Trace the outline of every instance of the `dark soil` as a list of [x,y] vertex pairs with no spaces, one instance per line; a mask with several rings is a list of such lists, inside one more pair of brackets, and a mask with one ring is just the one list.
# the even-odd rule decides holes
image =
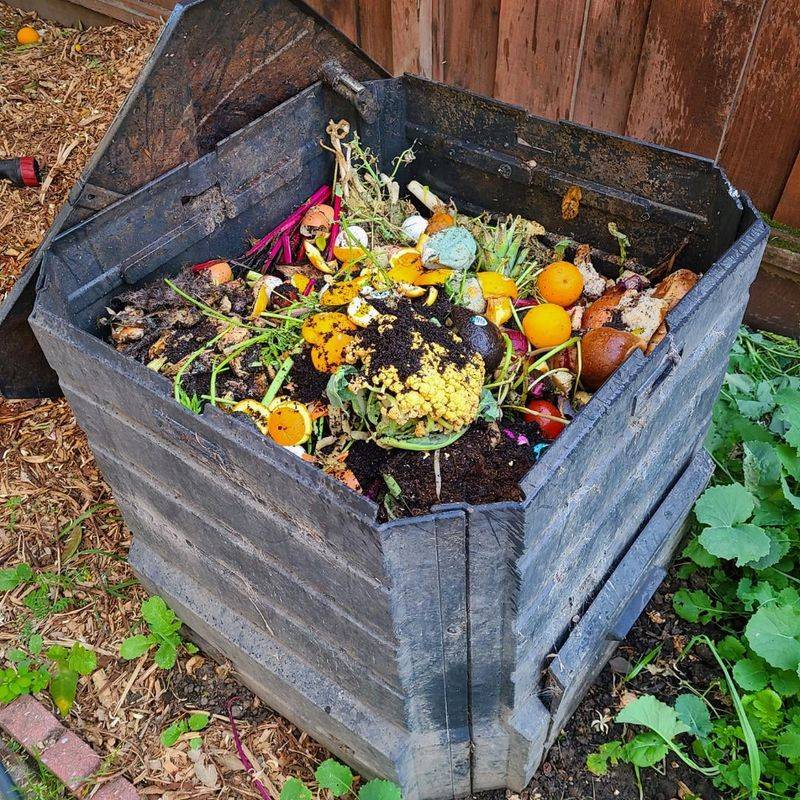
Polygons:
[[402,490],[401,498],[404,511],[411,516],[428,513],[431,507],[438,504],[464,502],[474,504],[521,500],[519,481],[536,461],[530,444],[518,444],[496,428],[472,426],[456,443],[439,451],[441,491],[437,497],[434,466],[435,457],[433,452],[392,451],[384,472],[394,478]]
[[318,371],[313,365],[310,354],[310,350],[306,348],[299,354],[295,356],[290,375],[290,380],[287,386],[288,393],[296,400],[308,404],[318,400],[327,404],[328,399],[325,391],[330,377],[328,373]]
[[[676,665],[674,661],[680,650],[699,629],[674,615],[671,596],[682,584],[675,579],[673,570],[589,692],[521,797],[525,800],[640,800],[633,768],[627,765],[612,768],[605,777],[595,777],[585,769],[586,757],[603,743],[623,736],[623,726],[610,722],[605,733],[600,729],[599,720],[614,717],[621,707],[620,700],[624,692],[631,691],[638,695],[649,693],[672,705],[676,696],[686,691],[680,684],[677,672],[694,686],[705,688],[719,676],[712,654],[702,647],[695,647],[688,656]],[[671,800],[679,798],[679,781],[704,800],[722,800],[723,796],[709,781],[674,758],[667,757],[663,774],[655,769],[645,769],[641,773],[644,800]],[[659,657],[627,684],[623,679],[630,668],[656,645],[662,648]],[[712,691],[709,697],[716,706],[724,705],[726,700]]]
[[[385,301],[372,299],[373,306],[382,314],[387,315],[390,321],[372,325],[361,332],[360,339],[363,348],[371,353],[366,375],[371,378],[385,368],[394,367],[402,381],[420,370],[424,349],[414,342],[416,337],[427,345],[440,345],[448,361],[458,367],[464,366],[474,353],[467,346],[436,318],[423,315],[420,311],[425,306],[413,305],[407,300],[391,298]],[[439,301],[441,313],[447,311],[446,301]]]
[[174,670],[169,673],[168,692],[180,706],[226,716],[228,699],[237,697],[231,708],[234,718],[258,723],[270,717],[273,712],[257,697],[237,681],[235,672],[227,666],[221,666],[206,658],[203,663],[191,674]]

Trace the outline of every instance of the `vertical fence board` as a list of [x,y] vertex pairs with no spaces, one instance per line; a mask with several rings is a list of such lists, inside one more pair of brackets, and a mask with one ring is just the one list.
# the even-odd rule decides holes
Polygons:
[[711,157],[715,156],[732,107],[739,79],[746,61],[754,30],[764,0],[685,0],[679,4],[671,0],[653,0],[643,47],[626,130],[630,135]]
[[393,70],[392,0],[358,0],[358,26],[359,44],[373,59],[390,72]]
[[774,213],[774,217],[780,222],[795,227],[800,228],[800,154],[798,154],[791,172],[784,188],[777,207]]
[[409,72],[427,77],[431,76],[430,22],[430,0],[423,3],[416,0],[391,0],[391,27],[393,62],[392,73],[397,74]]
[[495,68],[497,57],[500,0],[449,0],[443,4],[444,20],[443,41],[444,51],[443,78],[445,82],[477,92],[489,95],[493,92]]
[[559,5],[549,0],[503,0],[500,11],[499,39],[494,94],[501,99],[524,106],[534,113],[556,119],[569,116],[578,61],[587,0],[563,0]]
[[357,0],[305,0],[311,7],[330,22],[353,41],[358,42],[357,11]]
[[800,6],[796,0],[768,0],[754,46],[746,78],[722,148],[720,160],[734,183],[746,189],[760,209],[772,213],[776,208],[800,147]]
[[646,29],[651,0],[591,0],[582,61],[579,68],[577,89],[573,118],[577,122],[617,133],[624,133],[639,65],[639,60]]

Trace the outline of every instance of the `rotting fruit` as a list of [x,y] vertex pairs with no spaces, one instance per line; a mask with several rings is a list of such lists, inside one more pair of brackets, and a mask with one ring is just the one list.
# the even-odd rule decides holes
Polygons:
[[545,348],[554,347],[567,341],[571,333],[571,321],[569,315],[561,306],[550,303],[545,303],[530,308],[523,318],[522,323],[524,332],[530,343],[536,348]]
[[584,280],[579,270],[574,264],[564,261],[559,261],[550,264],[539,275],[537,281],[538,289],[542,297],[546,302],[556,304],[563,307],[571,306],[579,299],[583,290]]
[[531,413],[525,414],[524,417],[526,421],[535,423],[539,428],[542,435],[545,439],[552,440],[558,437],[565,427],[561,413],[557,407],[552,403],[546,400],[540,399],[532,399],[525,405]]

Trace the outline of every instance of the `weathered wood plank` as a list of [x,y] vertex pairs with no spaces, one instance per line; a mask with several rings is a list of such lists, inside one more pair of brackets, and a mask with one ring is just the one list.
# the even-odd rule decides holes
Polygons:
[[582,35],[588,3],[583,0],[572,0],[558,4],[541,0],[503,0],[500,13],[494,93],[498,98],[524,106],[534,113],[555,119],[568,117],[570,113],[575,77],[580,56]]
[[687,0],[679,4],[669,0],[653,0],[626,128],[626,134],[711,157],[715,156],[733,104],[739,79],[745,64],[755,28],[764,0]]
[[391,0],[391,31],[393,62],[391,71],[395,74],[406,72],[423,75],[429,78],[431,74],[430,17],[431,4],[429,0],[423,4],[417,0]]
[[748,191],[759,208],[770,213],[775,210],[800,148],[800,9],[796,0],[768,0],[754,44],[747,75],[720,154],[720,159],[733,183]]
[[589,10],[583,55],[579,68],[572,119],[577,122],[617,133],[624,133],[637,74],[651,4],[651,0],[592,0]]
[[491,95],[493,91],[498,42],[498,29],[500,13],[500,0],[461,0],[457,3],[444,2],[443,37],[443,81],[483,94]]
[[358,43],[363,50],[388,71],[393,71],[392,0],[358,0]]
[[780,222],[795,227],[800,227],[800,152],[787,179],[773,216]]

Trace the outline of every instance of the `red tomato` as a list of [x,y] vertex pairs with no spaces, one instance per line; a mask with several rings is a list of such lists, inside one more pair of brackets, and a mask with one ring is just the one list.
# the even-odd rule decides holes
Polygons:
[[538,426],[542,435],[549,440],[557,438],[564,428],[564,424],[556,420],[537,415],[542,414],[555,417],[561,417],[561,414],[556,406],[552,403],[545,400],[533,399],[527,403],[527,408],[536,413],[534,414],[525,414],[524,417],[527,422],[535,422]]

